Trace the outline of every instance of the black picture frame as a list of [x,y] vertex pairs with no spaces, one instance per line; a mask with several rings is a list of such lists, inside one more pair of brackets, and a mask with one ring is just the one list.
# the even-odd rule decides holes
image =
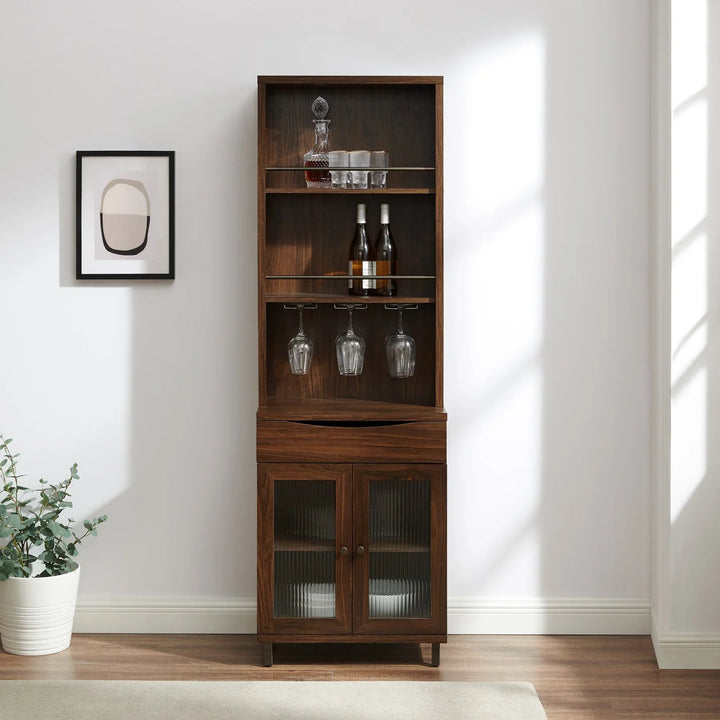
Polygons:
[[112,150],[108,151],[76,151],[76,279],[175,279],[175,151],[126,151]]

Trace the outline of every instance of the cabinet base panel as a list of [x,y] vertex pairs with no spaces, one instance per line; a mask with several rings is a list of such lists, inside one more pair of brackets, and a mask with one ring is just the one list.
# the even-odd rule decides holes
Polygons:
[[281,637],[275,636],[258,635],[258,640],[263,646],[263,667],[273,667],[273,641],[267,638],[273,638],[275,642],[286,643],[320,643],[324,642],[345,643],[356,643],[360,642],[371,643],[394,643],[405,642],[410,643],[431,642],[431,658],[430,665],[437,668],[440,663],[440,644],[447,642],[447,636],[430,636],[431,638],[442,637],[442,640],[430,640],[413,636],[364,636],[362,640],[355,636],[333,636],[328,640],[310,640],[307,635],[302,637],[298,636]]

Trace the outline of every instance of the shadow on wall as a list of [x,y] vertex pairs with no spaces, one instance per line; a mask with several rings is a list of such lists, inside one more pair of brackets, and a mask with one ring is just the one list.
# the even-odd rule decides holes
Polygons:
[[[107,386],[99,390],[117,403],[103,406],[109,416],[126,418],[126,438],[117,438],[127,459],[127,486],[102,489],[107,494],[99,503],[109,513],[105,549],[114,548],[111,566],[100,544],[84,553],[84,562],[93,568],[82,581],[85,597],[237,597],[239,588],[255,587],[255,485],[254,415],[257,403],[256,302],[256,91],[254,81],[241,88],[231,97],[197,98],[172,112],[178,124],[168,136],[182,139],[188,144],[169,148],[176,150],[176,280],[75,281],[75,246],[74,211],[61,207],[60,285],[80,289],[86,302],[115,303],[111,316],[117,325],[113,352],[127,353],[127,376],[106,377]],[[67,157],[61,176],[61,197],[75,196],[68,185],[74,182],[74,155]]]
[[[544,596],[618,602],[618,613],[628,604],[647,602],[649,595],[649,387],[647,377],[649,362],[649,224],[646,209],[649,196],[647,131],[649,118],[641,111],[649,102],[648,6],[619,6],[579,13],[568,19],[578,32],[569,33],[564,25],[548,30],[545,144],[545,205],[544,226],[542,422],[541,581]],[[613,51],[602,52],[610,37]],[[634,113],[620,108],[638,108]]]
[[[153,477],[153,507],[162,508],[167,534],[180,540],[182,562],[192,569],[192,577],[174,584],[173,591],[182,596],[197,594],[197,588],[211,588],[211,596],[236,597],[239,589],[255,586],[255,486],[254,416],[257,403],[256,302],[256,92],[254,83],[245,87],[236,112],[223,114],[224,126],[207,128],[207,134],[177,162],[183,173],[177,187],[177,279],[163,293],[154,288],[138,287],[133,297],[131,445],[133,458]],[[207,104],[196,99],[192,107],[179,109],[178,116],[198,117]]]

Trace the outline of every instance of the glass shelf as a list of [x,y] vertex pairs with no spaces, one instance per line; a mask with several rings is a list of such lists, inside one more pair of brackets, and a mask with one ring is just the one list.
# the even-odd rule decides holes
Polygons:
[[[274,542],[274,550],[281,552],[293,552],[297,551],[308,552],[335,552],[337,543],[332,539],[321,539],[298,536],[276,536]],[[429,545],[411,543],[394,539],[376,540],[368,547],[368,552],[377,553],[430,553]]]
[[[277,552],[335,552],[337,543],[331,538],[326,539],[312,538],[296,535],[276,535],[273,549]],[[367,549],[371,553],[430,553],[430,545],[389,538],[385,539],[374,539]]]
[[301,536],[294,536],[290,535],[286,536],[280,535],[276,535],[274,542],[274,550],[278,551],[331,552],[335,550],[336,541],[332,538],[325,539],[311,538]]
[[404,541],[399,541],[392,538],[387,540],[374,540],[368,547],[368,552],[373,553],[429,553],[431,549],[429,545],[421,544],[414,544]]

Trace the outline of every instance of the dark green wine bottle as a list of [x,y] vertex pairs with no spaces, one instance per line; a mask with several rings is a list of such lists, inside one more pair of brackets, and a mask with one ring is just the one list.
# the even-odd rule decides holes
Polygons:
[[[375,265],[376,275],[394,276],[398,275],[398,258],[397,249],[391,233],[389,221],[389,204],[380,204],[380,228],[375,247],[375,254],[376,260]],[[375,294],[382,296],[393,296],[397,294],[397,279],[394,277],[385,279],[376,279]]]

